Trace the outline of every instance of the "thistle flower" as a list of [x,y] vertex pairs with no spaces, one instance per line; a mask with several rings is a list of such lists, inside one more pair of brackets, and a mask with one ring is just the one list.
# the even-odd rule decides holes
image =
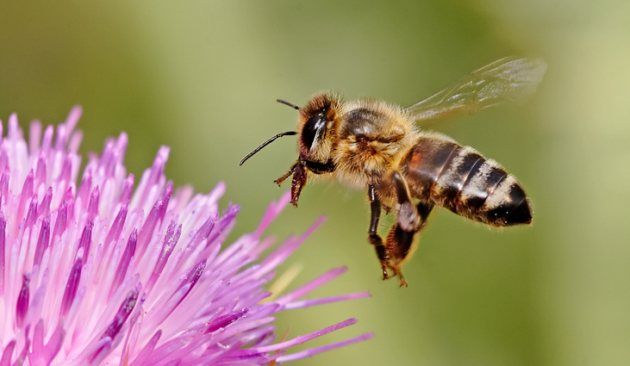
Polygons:
[[0,141],[0,365],[244,365],[291,361],[370,338],[369,333],[345,341],[291,353],[292,347],[355,323],[355,319],[349,319],[307,334],[280,341],[275,336],[274,315],[282,311],[366,297],[365,292],[314,299],[304,299],[312,290],[341,275],[345,268],[336,268],[285,295],[264,290],[274,280],[274,271],[294,252],[321,221],[299,236],[292,237],[265,256],[273,242],[262,234],[289,201],[288,195],[271,204],[257,229],[226,246],[222,245],[234,222],[239,207],[231,205],[221,213],[216,203],[226,188],[220,183],[210,194],[196,194],[188,187],[176,189],[163,173],[169,152],[165,146],[159,150],[152,166],[145,171],[134,190],[134,176],[127,173],[123,162],[127,141],[126,134],[107,141],[101,156],[91,155],[78,184],[81,157],[77,154],[82,135],[74,129],[82,112],[75,107],[63,124],[43,128],[39,122],[32,123],[27,144],[14,114],[9,118],[8,135]]

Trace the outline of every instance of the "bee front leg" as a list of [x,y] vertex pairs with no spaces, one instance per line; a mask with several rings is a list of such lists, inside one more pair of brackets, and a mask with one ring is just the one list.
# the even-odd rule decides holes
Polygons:
[[293,174],[294,171],[296,166],[298,165],[298,162],[296,162],[290,167],[288,171],[278,178],[274,180],[274,184],[275,183],[279,186],[281,186],[284,181]]
[[377,195],[374,185],[368,185],[368,197],[370,202],[371,214],[368,241],[374,246],[376,254],[381,266],[383,280],[389,279],[389,275],[387,270],[388,266],[388,255],[382,239],[378,233],[378,225],[381,213],[381,203]]
[[298,161],[292,165],[288,172],[278,178],[274,181],[279,187],[288,177],[292,176],[291,193],[291,204],[297,207],[297,205],[301,192],[307,181],[307,172],[305,162],[298,158]]
[[307,172],[304,163],[300,160],[293,170],[293,175],[291,187],[291,204],[297,207],[297,204],[302,190],[306,184],[307,180]]

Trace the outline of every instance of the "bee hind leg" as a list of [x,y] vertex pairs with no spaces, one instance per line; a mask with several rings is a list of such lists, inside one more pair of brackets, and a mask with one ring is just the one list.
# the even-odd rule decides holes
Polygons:
[[389,256],[388,266],[397,277],[399,278],[401,287],[407,287],[408,286],[401,269],[403,263],[409,256],[415,236],[424,228],[427,218],[433,207],[432,204],[419,203],[416,208],[420,221],[418,226],[412,230],[405,230],[400,223],[397,223],[392,226],[386,240],[386,249]]
[[403,262],[408,256],[413,243],[415,234],[421,230],[424,226],[427,218],[433,207],[433,204],[419,203],[416,207],[412,204],[409,192],[405,181],[400,173],[396,172],[391,176],[396,189],[399,207],[397,214],[397,221],[390,230],[387,237],[385,246],[389,257],[388,266],[399,279],[401,287],[407,287],[408,285],[402,273],[401,267]]
[[392,226],[386,238],[386,245],[387,251],[390,255],[390,259],[388,262],[388,266],[392,271],[400,280],[400,287],[406,287],[408,286],[401,269],[402,262],[406,257],[413,242],[413,238],[416,231],[407,231],[402,229],[400,225],[397,223]]

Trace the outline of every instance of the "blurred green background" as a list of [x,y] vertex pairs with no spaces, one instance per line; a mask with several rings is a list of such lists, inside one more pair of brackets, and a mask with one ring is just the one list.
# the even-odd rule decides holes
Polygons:
[[51,123],[61,121],[74,103],[84,105],[81,127],[85,133],[83,151],[100,150],[104,138],[124,130],[131,136],[127,164],[136,173],[148,165],[160,144],[173,147],[168,172],[177,184],[191,183],[199,191],[208,191],[220,180],[228,182],[228,199],[243,206],[236,233],[252,229],[269,201],[278,198],[282,191],[271,182],[295,160],[295,140],[276,142],[241,169],[236,164],[243,154],[273,133],[295,127],[296,113],[273,102],[279,96],[302,105],[315,91],[332,88],[350,98],[372,96],[408,106],[480,66],[506,55],[530,55],[544,58],[549,63],[548,75],[536,96],[523,105],[500,107],[472,116],[431,126],[499,161],[518,177],[527,189],[535,209],[534,227],[496,231],[467,221],[441,209],[433,215],[415,256],[405,269],[411,287],[401,291],[395,281],[382,282],[372,248],[365,242],[368,218],[365,192],[349,190],[331,181],[307,186],[299,209],[288,209],[270,231],[280,237],[303,230],[320,214],[330,219],[291,260],[304,266],[299,283],[331,267],[346,264],[351,271],[318,294],[370,290],[373,299],[292,312],[282,316],[279,334],[295,335],[355,315],[360,324],[325,340],[340,339],[368,329],[376,333],[374,340],[296,363],[307,365],[630,365],[630,223],[628,219],[630,162],[630,3],[626,1],[473,1],[286,1],[92,2],[3,2],[0,6],[0,116],[4,121],[10,112],[17,111],[23,123],[35,117]]

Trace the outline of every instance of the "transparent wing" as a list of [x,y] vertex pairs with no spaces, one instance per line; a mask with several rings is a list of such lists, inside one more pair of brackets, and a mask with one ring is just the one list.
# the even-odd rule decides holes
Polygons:
[[407,108],[408,113],[417,121],[421,122],[442,119],[461,114],[469,114],[508,101],[518,101],[534,93],[545,73],[547,66],[545,62],[539,59],[515,58],[508,57],[496,61],[473,72],[451,86]]

